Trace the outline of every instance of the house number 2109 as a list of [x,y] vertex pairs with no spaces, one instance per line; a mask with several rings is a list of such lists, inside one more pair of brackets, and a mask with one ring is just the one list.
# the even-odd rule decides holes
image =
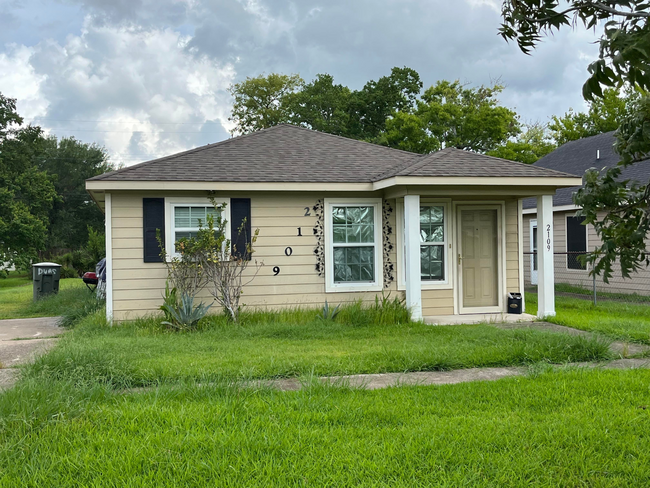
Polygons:
[[547,234],[546,247],[549,252],[551,249],[551,228],[550,224],[547,224],[546,228]]

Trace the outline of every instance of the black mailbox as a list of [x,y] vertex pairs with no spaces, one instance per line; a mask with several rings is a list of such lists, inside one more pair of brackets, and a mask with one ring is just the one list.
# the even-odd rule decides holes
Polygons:
[[518,314],[522,314],[522,297],[521,293],[508,293],[508,313]]

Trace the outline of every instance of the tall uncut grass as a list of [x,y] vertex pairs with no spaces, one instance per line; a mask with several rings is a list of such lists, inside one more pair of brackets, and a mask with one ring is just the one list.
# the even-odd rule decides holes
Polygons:
[[411,321],[403,306],[390,305],[384,314],[382,304],[366,307],[358,303],[341,307],[336,320],[322,320],[318,309],[287,309],[276,312],[248,311],[242,314],[240,323],[234,324],[222,315],[207,316],[194,331],[177,332],[168,330],[156,316],[110,326],[101,311],[88,316],[61,340],[57,348],[36,361],[27,372],[30,377],[59,381],[72,381],[78,384],[103,384],[117,389],[193,380],[210,381],[296,377],[308,375],[324,376],[412,371],[435,371],[475,367],[525,365],[539,362],[558,363],[601,360],[611,358],[606,341],[535,330],[502,330],[489,325],[433,326]]

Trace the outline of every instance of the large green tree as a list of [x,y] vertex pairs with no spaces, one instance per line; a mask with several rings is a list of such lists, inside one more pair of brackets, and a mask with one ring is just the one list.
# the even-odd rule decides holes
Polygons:
[[395,112],[411,113],[415,108],[423,85],[417,72],[410,68],[405,67],[401,68],[396,67],[391,70],[391,74],[380,78],[376,81],[372,80],[365,84],[361,90],[353,92],[351,100],[351,108],[352,114],[349,135],[358,139],[367,140],[373,140],[385,132],[387,120]]
[[591,101],[605,98],[604,88],[627,86],[640,93],[640,97],[628,114],[624,116],[617,131],[616,149],[622,158],[619,165],[600,174],[594,170],[586,174],[584,188],[577,193],[574,200],[581,207],[586,223],[593,224],[603,243],[586,259],[595,265],[594,271],[607,281],[612,275],[615,261],[619,260],[623,276],[628,277],[635,270],[650,265],[650,255],[646,250],[646,239],[650,230],[650,188],[647,181],[636,183],[621,179],[622,169],[650,156],[650,101],[647,94],[650,89],[650,4],[644,0],[571,0],[567,1],[549,0],[505,0],[502,9],[503,23],[499,32],[507,40],[515,40],[524,53],[530,53],[543,36],[554,30],[570,27],[581,21],[588,29],[602,26],[599,57],[588,66],[589,76],[582,89],[585,99]]
[[299,91],[288,96],[289,100],[287,104],[291,113],[289,119],[292,123],[320,131],[338,135],[350,136],[351,102],[351,92],[349,88],[339,84],[335,84],[332,76],[328,74],[318,74],[313,81],[304,85]]
[[547,128],[537,123],[523,126],[522,132],[513,139],[507,141],[503,144],[492,150],[487,153],[489,155],[515,161],[531,164],[554,150],[557,146],[548,132]]
[[104,215],[90,197],[85,188],[85,180],[113,169],[108,160],[108,155],[105,149],[97,145],[80,142],[73,137],[58,139],[52,136],[46,139],[44,152],[36,161],[37,167],[51,176],[58,197],[49,213],[50,223],[47,236],[46,248],[48,253],[55,253],[60,250],[79,249],[88,242],[88,227],[102,232],[104,226]]
[[625,117],[627,117],[638,98],[638,93],[629,90],[622,94],[618,89],[610,88],[603,91],[603,97],[588,101],[589,106],[587,112],[577,112],[571,109],[562,116],[553,116],[548,127],[554,140],[559,145],[582,138],[617,130]]
[[40,128],[30,126],[19,128],[23,121],[16,111],[16,100],[0,95],[0,263],[16,264],[20,266],[25,265],[45,248],[50,210],[58,197],[50,176],[35,163],[44,155],[46,141]]
[[273,73],[267,76],[247,77],[244,81],[231,85],[229,91],[234,99],[230,120],[235,123],[234,133],[244,134],[271,127],[283,123],[289,123],[291,119],[291,95],[297,91],[305,82],[297,75],[285,75]]
[[504,89],[499,84],[489,87],[481,86],[476,88],[464,86],[460,82],[439,81],[425,91],[417,103],[417,107],[414,112],[396,112],[386,123],[386,132],[380,140],[390,146],[402,149],[425,153],[448,147],[452,147],[484,153],[493,150],[521,132],[517,114],[513,111],[500,105],[496,96]]

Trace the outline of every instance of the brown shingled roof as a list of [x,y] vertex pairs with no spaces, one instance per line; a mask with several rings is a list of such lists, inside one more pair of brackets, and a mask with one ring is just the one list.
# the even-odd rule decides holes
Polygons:
[[121,169],[91,178],[91,180],[116,181],[181,181],[345,183],[373,182],[394,176],[514,176],[561,177],[572,176],[564,173],[455,149],[446,149],[427,156],[284,124],[267,129]]

